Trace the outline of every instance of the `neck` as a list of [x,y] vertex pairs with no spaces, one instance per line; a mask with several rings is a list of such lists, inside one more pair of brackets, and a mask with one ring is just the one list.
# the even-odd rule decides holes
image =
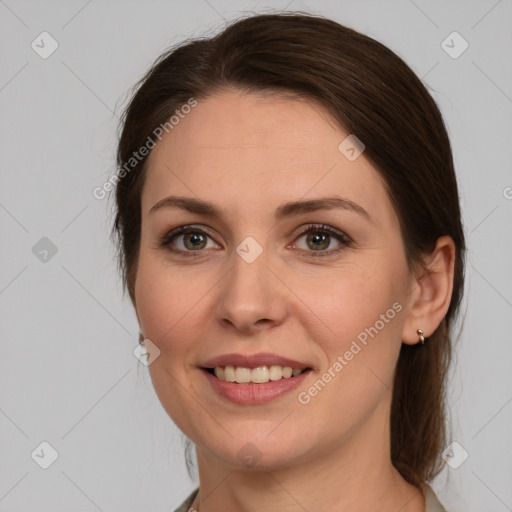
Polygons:
[[382,416],[373,423],[371,419],[355,430],[348,441],[333,443],[313,455],[307,454],[289,461],[287,465],[278,469],[258,464],[250,469],[228,464],[204,448],[196,446],[200,483],[199,512],[211,512],[221,510],[225,512],[254,512],[263,510],[285,512],[312,510],[341,510],[376,511],[424,512],[424,499],[421,490],[406,482],[391,464],[389,440],[389,430],[382,433]]

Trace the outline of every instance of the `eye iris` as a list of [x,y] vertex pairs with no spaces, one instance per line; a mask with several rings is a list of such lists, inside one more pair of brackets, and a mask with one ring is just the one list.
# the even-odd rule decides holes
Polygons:
[[[325,234],[320,235],[316,234],[309,234],[307,237],[307,243],[311,242],[309,241],[314,241],[315,243],[313,247],[314,250],[324,249],[328,247],[329,245],[329,236],[331,235]],[[315,244],[319,241],[322,245]],[[327,243],[325,243],[326,241],[327,239]]]
[[[183,235],[184,237],[184,245],[189,249],[196,249],[201,248],[196,242],[200,243],[205,241],[205,239],[204,235],[196,233],[188,233]],[[188,245],[187,241],[191,241],[192,245],[190,246]]]

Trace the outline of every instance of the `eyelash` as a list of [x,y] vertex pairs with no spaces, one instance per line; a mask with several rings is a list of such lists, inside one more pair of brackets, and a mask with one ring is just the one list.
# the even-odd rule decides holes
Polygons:
[[[303,231],[298,235],[297,239],[310,233],[326,233],[338,240],[342,245],[336,249],[321,251],[323,250],[315,251],[299,250],[305,252],[312,257],[326,257],[334,255],[344,249],[353,245],[353,240],[345,234],[336,230],[328,225],[322,224],[311,224]],[[204,229],[197,228],[192,225],[185,225],[177,228],[164,235],[160,240],[159,247],[181,255],[188,255],[185,257],[196,257],[200,256],[201,250],[195,251],[184,251],[180,249],[175,249],[171,248],[171,243],[179,236],[192,233],[205,235],[212,238]],[[199,254],[194,254],[196,252]]]

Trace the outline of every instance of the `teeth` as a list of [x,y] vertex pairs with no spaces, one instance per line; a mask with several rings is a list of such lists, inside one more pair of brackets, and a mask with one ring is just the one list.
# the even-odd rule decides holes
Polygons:
[[281,380],[282,378],[286,379],[300,375],[303,371],[302,369],[289,367],[282,367],[278,365],[262,366],[256,368],[236,367],[229,365],[225,367],[215,367],[214,372],[215,376],[220,379],[228,382],[247,383],[265,383],[271,381]]
[[255,383],[264,383],[269,381],[269,371],[267,366],[263,366],[261,367],[253,368],[250,372],[250,380]]
[[235,382],[235,368],[232,366],[226,366],[224,369],[224,375],[223,380],[230,382]]
[[279,380],[283,377],[282,371],[282,367],[280,366],[274,365],[269,367],[270,380],[274,381]]
[[249,383],[251,380],[251,370],[248,368],[240,367],[236,367],[235,370],[235,381],[239,383]]

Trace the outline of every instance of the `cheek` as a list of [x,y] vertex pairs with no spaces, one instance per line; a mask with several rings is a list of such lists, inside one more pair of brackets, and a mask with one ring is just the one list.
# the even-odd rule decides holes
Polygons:
[[208,301],[208,296],[215,288],[215,279],[211,272],[199,270],[193,266],[179,268],[168,265],[159,254],[155,259],[141,251],[135,290],[137,309],[144,335],[156,343],[163,352],[179,353],[192,345],[195,337],[200,333],[200,316],[204,320],[204,306]]
[[180,294],[179,289],[173,281],[172,284],[167,276],[171,275],[167,272],[149,256],[145,250],[141,249],[135,287],[135,294],[138,314],[145,336],[156,342],[162,338],[167,330],[171,329],[177,319],[178,310],[176,309],[180,304]]
[[[307,327],[309,334],[321,348],[324,363],[316,376],[317,380],[300,389],[302,404],[310,399],[304,410],[320,417],[327,414],[342,432],[365,419],[383,398],[387,397],[392,386],[395,367],[401,344],[400,334],[402,329],[404,308],[400,280],[403,271],[398,268],[392,269],[388,262],[387,271],[383,272],[386,265],[375,264],[347,267],[322,279],[302,281],[303,288],[297,295],[307,298],[310,323]],[[345,411],[352,411],[348,417]]]
[[344,340],[355,339],[358,335],[377,323],[378,331],[391,331],[390,327],[395,323],[395,331],[399,328],[395,320],[400,317],[398,310],[402,310],[404,276],[399,268],[393,268],[388,260],[387,270],[382,264],[368,262],[364,264],[352,265],[329,273],[321,278],[317,277],[311,280],[302,281],[302,288],[301,296],[308,297],[308,304],[312,313],[322,321],[333,339]]
[[[195,418],[202,417],[204,411],[191,396],[200,396],[193,386],[197,378],[192,367],[186,363],[192,362],[200,336],[204,331],[204,301],[214,284],[211,279],[191,270],[181,271],[163,264],[160,258],[152,259],[141,251],[135,290],[138,314],[144,335],[155,343],[160,351],[159,357],[148,367],[155,391],[163,407],[179,428],[192,436],[197,427]],[[203,310],[202,322],[199,318]]]
[[[359,264],[347,266],[334,272],[322,279],[303,282],[303,290],[297,295],[307,297],[312,325],[308,327],[311,336],[320,346],[324,355],[325,366],[320,370],[319,379],[323,376],[331,382],[322,393],[326,401],[319,399],[315,406],[321,408],[321,403],[337,403],[340,411],[353,410],[355,416],[364,416],[392,387],[395,366],[401,345],[401,333],[404,320],[405,285],[407,277],[406,266],[401,264],[399,256],[395,261],[385,259],[381,257],[369,258]],[[332,414],[338,418],[338,413],[333,410]]]

